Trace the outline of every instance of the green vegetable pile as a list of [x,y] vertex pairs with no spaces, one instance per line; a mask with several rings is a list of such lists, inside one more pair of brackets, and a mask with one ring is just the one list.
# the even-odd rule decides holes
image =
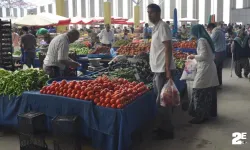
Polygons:
[[123,68],[117,69],[109,73],[109,76],[116,78],[124,78],[131,82],[133,81],[137,81],[135,76],[136,72],[134,69],[129,67],[130,68]]
[[81,42],[80,42],[75,42],[71,44],[70,43],[70,48],[82,48],[87,46],[83,43]]
[[119,40],[115,42],[114,41],[113,47],[118,47],[129,44],[130,42],[131,44],[131,40]]
[[72,48],[71,47],[70,52],[76,52],[77,55],[85,55],[89,54],[90,50],[89,48],[85,47],[81,48]]
[[77,55],[87,55],[88,54],[90,50],[84,43],[80,42],[76,42],[71,44],[70,45],[70,51],[72,52],[76,52]]
[[49,78],[48,77],[45,73],[45,72],[41,70],[32,69],[29,69],[25,70],[18,70],[13,72],[9,72],[4,70],[0,70],[0,95],[19,96],[25,91],[39,90],[40,89],[45,85]]

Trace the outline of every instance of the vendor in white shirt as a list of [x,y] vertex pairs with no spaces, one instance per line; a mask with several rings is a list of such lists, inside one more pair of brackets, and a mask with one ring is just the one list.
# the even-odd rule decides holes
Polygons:
[[107,46],[111,48],[112,43],[114,39],[114,33],[110,30],[110,26],[111,25],[107,24],[105,25],[105,29],[102,30],[101,33],[98,34],[99,38],[100,38],[100,42],[101,42],[103,46]]

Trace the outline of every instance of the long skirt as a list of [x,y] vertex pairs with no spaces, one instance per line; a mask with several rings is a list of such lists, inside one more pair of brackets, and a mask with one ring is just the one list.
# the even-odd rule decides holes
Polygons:
[[194,88],[192,94],[192,98],[190,102],[189,109],[189,113],[192,117],[203,118],[216,117],[217,115],[217,94],[216,87],[210,87],[208,88],[204,88],[200,89]]

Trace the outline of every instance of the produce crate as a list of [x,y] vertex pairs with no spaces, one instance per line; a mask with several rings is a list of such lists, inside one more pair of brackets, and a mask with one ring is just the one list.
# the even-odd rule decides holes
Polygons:
[[48,147],[45,141],[45,136],[36,136],[29,134],[24,134],[20,133],[19,135],[20,145],[20,150],[48,150]]
[[44,113],[36,112],[29,112],[27,113],[26,113],[18,115],[18,118],[19,132],[23,134],[40,134],[45,133],[47,129],[46,124],[46,117]]
[[108,59],[112,58],[112,55],[98,54],[88,54],[87,57],[90,58],[97,58]]
[[5,68],[3,69],[14,71],[14,66],[13,55],[12,38],[12,33],[11,28],[12,30],[12,25],[11,21],[4,21],[0,19],[0,67]]
[[81,150],[81,142],[80,138],[81,126],[80,118],[77,116],[56,116],[52,121],[52,125],[54,140],[54,149],[57,150],[65,150],[63,149],[72,150]]

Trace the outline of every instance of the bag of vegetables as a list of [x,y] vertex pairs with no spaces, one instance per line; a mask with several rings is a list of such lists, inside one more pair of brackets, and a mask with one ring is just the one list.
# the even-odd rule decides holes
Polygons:
[[171,78],[164,86],[161,92],[160,103],[161,106],[166,107],[172,106],[176,106],[180,105],[180,94],[174,83],[174,82]]

